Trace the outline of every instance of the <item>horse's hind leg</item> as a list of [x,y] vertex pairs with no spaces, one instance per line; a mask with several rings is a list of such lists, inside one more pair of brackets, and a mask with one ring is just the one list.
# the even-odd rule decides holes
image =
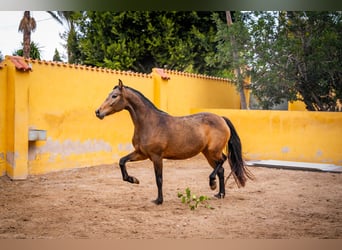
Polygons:
[[143,160],[147,159],[147,157],[137,151],[135,151],[125,156],[120,159],[119,164],[122,174],[123,180],[132,183],[139,184],[139,180],[136,178],[132,176],[129,176],[126,169],[126,162],[132,161],[136,161]]
[[219,198],[224,198],[225,194],[224,174],[224,171],[223,164],[227,158],[223,153],[220,160],[212,160],[214,159],[207,157],[209,156],[205,154],[206,157],[209,163],[214,169],[212,173],[210,174],[209,179],[209,184],[212,190],[216,189],[216,174],[219,178],[219,192],[215,196]]
[[224,175],[224,170],[223,166],[222,166],[225,160],[224,158],[223,160],[220,160],[217,164],[217,168],[216,166],[217,171],[217,175],[219,178],[219,191],[215,196],[218,198],[224,198],[225,196],[225,192]]

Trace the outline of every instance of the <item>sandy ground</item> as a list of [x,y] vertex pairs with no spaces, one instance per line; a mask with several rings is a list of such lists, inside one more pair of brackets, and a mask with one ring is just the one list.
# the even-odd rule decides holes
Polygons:
[[[106,165],[46,174],[38,176],[30,176],[26,181],[12,181],[5,176],[0,178],[0,239],[32,238],[75,239],[85,238],[96,239],[163,239],[167,238],[206,239],[265,239],[342,238],[342,174],[298,171],[250,167],[257,179],[248,182],[245,188],[237,188],[232,179],[227,182],[226,199],[217,200],[213,196],[216,192],[209,190],[208,179],[211,169],[202,156],[198,156],[192,159],[181,161],[164,161],[164,203],[158,207],[152,201],[158,196],[151,162],[147,161],[128,164],[128,173],[140,179],[139,185],[123,182],[118,165]],[[178,192],[184,192],[188,186],[194,194],[212,197],[209,203],[214,209],[199,207],[193,211],[176,197]],[[227,163],[223,166],[228,169]]]

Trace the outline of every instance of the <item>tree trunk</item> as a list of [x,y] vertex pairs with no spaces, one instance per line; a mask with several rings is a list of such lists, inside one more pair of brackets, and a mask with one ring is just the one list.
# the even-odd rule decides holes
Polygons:
[[23,48],[23,57],[26,58],[30,58],[30,48],[31,32],[29,31],[24,31],[23,38],[24,43]]
[[[244,89],[244,80],[242,76],[240,66],[239,68],[239,64],[235,69],[237,80],[240,97],[240,101],[241,109],[247,109],[247,105],[246,100]],[[236,41],[234,36],[230,36],[230,40],[233,50],[233,60],[234,62],[238,62],[239,60],[239,56],[237,51],[236,50]],[[226,18],[228,27],[229,27],[233,24],[231,15],[230,11],[226,11]]]
[[[29,58],[30,56],[30,52],[31,34],[31,29],[29,25],[27,25],[23,31],[23,54],[24,58]],[[24,14],[24,18],[29,22],[30,18],[31,19],[30,15],[30,11],[25,11]]]

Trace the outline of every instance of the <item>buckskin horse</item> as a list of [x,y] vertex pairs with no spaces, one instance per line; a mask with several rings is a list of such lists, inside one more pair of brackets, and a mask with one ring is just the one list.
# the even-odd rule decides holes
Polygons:
[[[215,196],[219,198],[224,198],[225,194],[224,172],[223,163],[228,159],[231,169],[233,175],[238,187],[244,186],[248,178],[252,180],[253,176],[245,166],[242,156],[242,151],[240,139],[233,125],[229,119],[212,113],[200,113],[186,116],[174,117],[160,110],[140,92],[128,86],[124,86],[119,78],[119,83],[113,89],[100,107],[94,112],[100,120],[107,116],[123,110],[128,110],[134,125],[134,133],[132,141],[135,150],[131,153],[123,157],[119,160],[119,164],[122,174],[123,180],[132,183],[139,184],[139,180],[132,176],[128,175],[126,168],[126,163],[129,162],[150,159],[153,163],[158,191],[158,195],[155,204],[163,204],[163,198],[162,186],[163,182],[163,159],[186,159],[194,156],[201,152],[206,158],[213,170],[209,177],[209,184],[212,190],[216,190],[216,175],[218,176],[219,182],[219,192]],[[228,158],[222,151],[226,148]]]

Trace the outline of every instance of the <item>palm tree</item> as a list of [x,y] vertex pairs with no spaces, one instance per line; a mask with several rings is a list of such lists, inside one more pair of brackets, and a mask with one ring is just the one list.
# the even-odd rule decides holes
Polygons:
[[25,58],[29,58],[30,56],[30,52],[31,36],[31,32],[36,30],[36,22],[34,18],[30,16],[30,11],[24,11],[24,15],[20,22],[18,29],[18,31],[23,33],[23,55]]
[[68,62],[71,63],[75,63],[76,60],[77,48],[75,52],[74,44],[76,39],[76,34],[74,21],[73,16],[75,13],[75,11],[47,11],[56,21],[63,25],[63,21],[65,21],[66,22],[68,26],[68,30],[62,35],[62,39],[63,37],[67,43],[65,45],[66,50],[67,48]]

